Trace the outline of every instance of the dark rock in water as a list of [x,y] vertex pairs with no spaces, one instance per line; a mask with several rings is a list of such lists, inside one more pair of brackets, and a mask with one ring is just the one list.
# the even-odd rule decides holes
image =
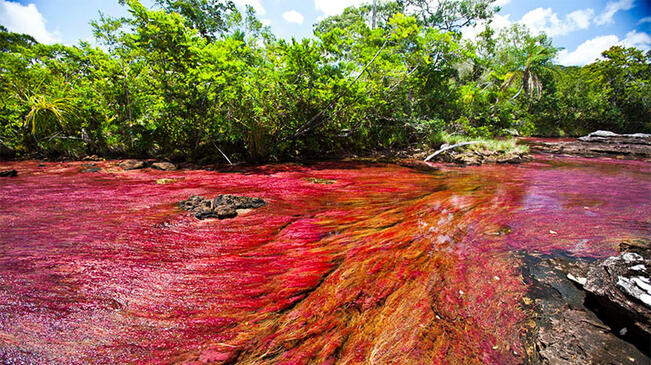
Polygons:
[[0,177],[16,177],[18,173],[18,171],[16,170],[6,170],[4,171],[0,171]]
[[179,203],[182,208],[193,213],[195,217],[202,220],[212,218],[222,219],[233,218],[237,216],[239,211],[258,208],[267,204],[263,199],[237,196],[233,195],[220,195],[213,200],[208,199],[198,196],[193,196],[186,200]]
[[177,169],[177,166],[172,163],[168,162],[156,162],[152,164],[151,167],[155,169],[167,171],[173,171]]
[[118,162],[118,166],[126,170],[130,170],[141,169],[146,167],[146,163],[144,161],[136,160],[126,160],[119,163]]
[[647,251],[625,252],[618,256],[609,258],[598,264],[591,267],[584,278],[579,277],[576,281],[580,284],[587,293],[587,300],[604,315],[616,317],[619,324],[634,336],[651,339],[651,281],[648,270],[651,266],[647,246]]
[[[552,364],[634,364],[651,363],[649,356],[649,306],[645,301],[649,298],[648,273],[649,255],[624,251],[621,255],[598,261],[571,260],[563,257],[543,258],[525,255],[524,276],[532,282],[528,300],[534,315],[534,328],[528,332],[528,344],[531,363]],[[637,250],[648,254],[648,248],[632,245]]]
[[83,173],[96,173],[101,171],[101,168],[97,166],[94,164],[82,164],[82,167],[85,167],[80,171]]
[[96,173],[101,171],[101,168],[97,167],[89,167],[81,170],[82,173]]

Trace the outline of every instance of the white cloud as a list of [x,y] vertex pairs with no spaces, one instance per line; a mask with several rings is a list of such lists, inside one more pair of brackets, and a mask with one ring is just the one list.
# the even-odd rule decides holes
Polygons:
[[638,24],[642,24],[651,22],[651,16],[647,17],[645,17],[639,20]]
[[556,61],[561,64],[567,66],[574,65],[581,66],[592,62],[602,57],[601,53],[615,45],[619,45],[627,47],[636,47],[646,51],[651,49],[651,37],[648,33],[633,31],[626,34],[625,38],[621,40],[615,35],[600,36],[585,42],[578,46],[576,50],[571,52],[564,50],[560,51]]
[[557,62],[567,66],[576,65],[581,66],[592,62],[596,60],[600,57],[602,52],[617,44],[619,41],[618,37],[614,35],[608,35],[606,36],[599,36],[593,39],[585,41],[585,42],[578,46],[576,50],[572,52],[565,50],[560,51],[557,57]]
[[614,22],[613,17],[618,11],[622,11],[629,10],[634,7],[634,0],[619,0],[619,1],[607,3],[605,10],[595,19],[595,24],[601,25],[610,24]]
[[282,17],[289,23],[302,24],[304,20],[304,16],[300,13],[294,10],[289,10],[291,11],[283,12]]
[[4,0],[0,0],[0,24],[4,25],[9,31],[20,33],[28,34],[41,43],[50,44],[60,42],[58,35],[47,30],[45,25],[46,21],[35,5],[31,4],[25,6],[18,3]]
[[[577,10],[568,14],[562,19],[550,8],[537,8],[528,12],[519,20],[514,22],[510,18],[510,14],[505,15],[495,14],[492,19],[491,27],[498,32],[503,29],[508,28],[515,23],[523,24],[534,34],[539,34],[544,32],[550,36],[557,36],[564,35],[579,30],[588,29],[594,16],[594,9],[587,9]],[[484,30],[486,22],[481,20],[475,27],[465,27],[462,31],[465,38],[475,40],[477,35]]]
[[271,24],[271,19],[270,19],[264,18],[266,19],[261,19],[260,22],[265,26],[270,26]]
[[510,0],[496,0],[493,4],[496,6],[504,6],[510,3],[512,1]]
[[567,14],[562,21],[557,14],[553,12],[551,8],[544,9],[538,8],[527,12],[518,22],[526,26],[535,34],[546,33],[550,36],[564,35],[577,30],[586,29],[590,26],[590,20],[594,15],[594,10],[590,9],[577,10],[571,13]]
[[369,2],[369,0],[314,0],[315,8],[317,11],[321,11],[323,13],[327,16],[330,16],[340,14],[346,8],[352,6],[358,6]]
[[645,32],[638,32],[634,30],[626,34],[626,39],[622,40],[621,44],[626,47],[635,47],[641,49],[645,51],[651,50],[651,35]]
[[[509,28],[513,23],[510,19],[510,14],[505,15],[495,14],[492,19],[490,25],[492,29],[499,33],[502,29]],[[471,27],[467,26],[462,29],[462,33],[465,38],[473,40],[476,40],[478,35],[485,29],[486,21],[479,21],[475,26]]]
[[261,15],[261,16],[266,14],[266,10],[262,5],[260,1],[261,0],[233,0],[234,3],[238,6],[243,8],[247,6],[252,6],[256,12],[257,15]]

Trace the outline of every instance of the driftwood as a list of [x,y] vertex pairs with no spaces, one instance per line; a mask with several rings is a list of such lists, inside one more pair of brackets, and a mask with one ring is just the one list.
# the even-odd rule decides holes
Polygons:
[[456,148],[468,145],[480,143],[480,141],[471,141],[469,142],[464,142],[449,146],[446,146],[441,148],[437,151],[427,157],[423,162],[427,162],[441,153]]

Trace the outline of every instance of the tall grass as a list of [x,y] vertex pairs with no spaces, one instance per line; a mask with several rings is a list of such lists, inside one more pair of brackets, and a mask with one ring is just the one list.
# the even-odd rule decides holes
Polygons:
[[445,132],[438,132],[438,133],[431,135],[429,140],[432,146],[439,147],[444,144],[452,145],[467,142],[475,141],[479,143],[464,146],[459,148],[459,150],[484,151],[489,151],[501,153],[527,153],[529,150],[528,146],[522,145],[518,145],[516,140],[514,138],[500,139],[501,140],[484,137],[472,137],[453,134],[449,134]]

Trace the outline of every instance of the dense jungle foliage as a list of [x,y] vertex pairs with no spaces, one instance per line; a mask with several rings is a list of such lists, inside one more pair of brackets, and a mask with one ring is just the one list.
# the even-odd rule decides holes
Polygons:
[[295,159],[407,146],[419,143],[434,144],[441,132],[476,137],[508,135],[575,135],[601,128],[619,132],[650,132],[650,53],[615,46],[604,53],[604,59],[583,67],[563,67],[552,64],[557,50],[546,35],[533,36],[521,25],[496,33],[488,25],[475,42],[461,38],[461,28],[492,17],[496,10],[492,0],[446,0],[433,7],[423,0],[381,1],[374,16],[372,6],[351,7],[314,25],[313,38],[289,41],[275,37],[256,17],[251,7],[243,14],[229,1],[197,0],[156,0],[157,6],[149,10],[137,0],[121,0],[131,16],[119,19],[102,16],[92,24],[99,48],[83,42],[74,47],[38,44],[32,37],[0,30],[0,154],[14,156],[80,156],[93,153],[108,156],[155,156],[176,159],[219,159],[224,154],[236,160]]

